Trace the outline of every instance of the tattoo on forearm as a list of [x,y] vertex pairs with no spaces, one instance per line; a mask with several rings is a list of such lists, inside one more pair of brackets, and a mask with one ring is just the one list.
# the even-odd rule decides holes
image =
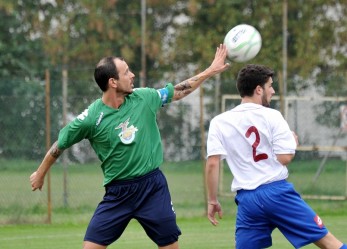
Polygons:
[[175,86],[175,94],[177,94],[179,96],[186,95],[190,94],[193,90],[192,83],[199,81],[200,77],[194,77],[192,78],[184,81],[180,83]]
[[181,91],[191,88],[191,87],[187,79],[186,81],[184,81],[180,83],[175,86],[175,90]]
[[57,147],[57,142],[55,142],[52,146],[50,150],[51,157],[52,156],[55,158],[57,158],[62,154],[63,150],[59,150],[58,145]]

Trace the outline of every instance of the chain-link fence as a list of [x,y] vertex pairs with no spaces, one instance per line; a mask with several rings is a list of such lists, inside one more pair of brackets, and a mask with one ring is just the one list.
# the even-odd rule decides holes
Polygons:
[[[103,195],[102,176],[98,161],[88,142],[84,141],[65,151],[46,179],[44,191],[32,193],[29,181],[29,176],[38,166],[47,150],[47,133],[50,137],[51,143],[55,141],[64,119],[68,121],[84,110],[92,100],[99,97],[71,96],[67,97],[68,109],[67,116],[63,118],[63,98],[58,94],[50,93],[50,101],[49,132],[47,129],[45,84],[41,84],[41,94],[35,94],[0,95],[0,103],[2,110],[2,116],[0,128],[0,223],[44,222],[52,218],[48,215],[53,209],[54,217],[59,217],[59,213],[68,212],[73,213],[76,219],[83,214],[83,210],[88,210],[89,216]],[[346,174],[347,134],[343,127],[344,108],[347,104],[347,98],[311,97],[287,97],[283,102],[284,115],[292,129],[299,135],[300,145],[295,161],[303,163],[289,168],[291,172],[291,179],[298,183],[299,189],[303,194],[322,198],[333,197],[345,199],[346,195]],[[158,122],[162,136],[166,162],[178,161],[182,162],[197,161],[196,171],[201,172],[201,154],[204,146],[201,139],[205,137],[212,114],[200,110],[199,91],[188,97],[188,102],[175,102],[166,107],[158,113]],[[223,101],[225,109],[231,108],[239,103],[239,97],[235,96]],[[230,177],[226,175],[226,179],[222,184],[222,192],[229,192]],[[281,99],[275,98],[272,102],[273,108],[281,110]],[[200,125],[200,113],[204,113],[204,123]],[[209,97],[205,97],[205,103],[211,102]]]

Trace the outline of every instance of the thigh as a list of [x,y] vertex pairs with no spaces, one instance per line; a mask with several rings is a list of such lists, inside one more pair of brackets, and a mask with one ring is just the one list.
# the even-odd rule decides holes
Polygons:
[[296,248],[298,248],[314,242],[324,237],[328,232],[321,219],[314,211],[300,196],[295,190],[291,183],[285,183],[274,188],[270,194],[271,198],[267,200],[272,203],[266,206],[270,207],[267,211],[271,220],[291,243]]
[[131,196],[131,186],[113,186],[107,189],[102,202],[99,203],[89,224],[85,236],[84,241],[89,241],[101,245],[108,245],[112,243],[118,239],[124,231],[133,216],[133,211],[131,199],[129,196]]
[[245,249],[250,248],[254,249],[271,247],[272,241],[271,234],[274,228],[273,224],[270,221],[263,209],[263,205],[258,199],[256,191],[243,191],[237,194],[235,201],[238,206],[237,212],[236,227],[235,237],[236,245],[236,249]]
[[146,194],[144,194],[145,198],[139,202],[134,216],[142,226],[148,235],[159,247],[163,247],[175,243],[181,233],[176,221],[176,216],[166,180],[163,174],[161,172],[150,181],[144,183],[141,189],[145,189]]
[[107,247],[108,246],[103,246],[92,242],[86,241],[84,241],[83,245],[83,249],[106,249]]
[[244,228],[237,228],[236,230],[235,237],[235,241],[236,249],[259,249],[271,247],[272,243],[271,232],[272,234],[272,229],[264,229]]

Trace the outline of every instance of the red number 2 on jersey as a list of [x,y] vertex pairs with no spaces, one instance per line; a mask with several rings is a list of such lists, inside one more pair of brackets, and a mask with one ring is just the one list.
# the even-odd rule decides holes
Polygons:
[[259,133],[256,127],[255,126],[251,126],[247,131],[245,135],[248,139],[252,133],[254,133],[256,137],[254,143],[252,144],[253,152],[253,158],[255,162],[257,162],[261,160],[264,160],[268,158],[268,155],[266,153],[256,154],[256,150],[260,142],[260,138]]

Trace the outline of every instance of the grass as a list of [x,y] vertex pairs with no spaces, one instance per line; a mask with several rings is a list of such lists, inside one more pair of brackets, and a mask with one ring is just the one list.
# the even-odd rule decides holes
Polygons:
[[[103,196],[102,174],[97,164],[69,165],[67,172],[67,183],[64,187],[64,167],[60,164],[55,165],[50,172],[51,177],[52,201],[52,224],[44,224],[47,217],[47,187],[40,191],[32,192],[29,183],[29,176],[37,168],[37,162],[14,160],[8,161],[0,159],[0,225],[0,248],[9,249],[48,249],[64,249],[81,248],[85,230],[96,206]],[[216,249],[233,248],[234,242],[234,227],[236,211],[236,206],[230,194],[230,183],[232,179],[229,169],[225,166],[223,172],[223,194],[219,199],[223,206],[224,216],[218,227],[213,227],[204,216],[205,210],[203,184],[203,162],[180,162],[178,163],[166,163],[161,167],[167,178],[182,234],[180,241],[180,248],[199,249],[211,248]],[[346,195],[346,163],[340,160],[328,160],[323,171],[316,184],[312,184],[312,179],[321,160],[296,161],[289,166],[290,174],[289,180],[293,182],[300,193],[307,194],[323,194]],[[329,229],[340,239],[346,243],[347,236],[345,227],[347,223],[347,201],[306,200],[321,217]],[[143,249],[156,247],[148,238],[138,223],[134,220],[129,226],[119,241],[108,248],[114,249],[119,248]],[[276,229],[273,234],[273,248],[293,248]],[[63,188],[68,189],[65,196]],[[316,248],[313,246],[308,246],[304,248]]]
[[[11,225],[0,227],[0,248],[9,249],[63,249],[71,249],[82,248],[82,243],[84,234],[87,224],[83,223],[76,224],[72,223],[63,223],[65,224],[42,225]],[[213,227],[204,217],[184,218],[179,218],[178,223],[182,231],[179,241],[180,248],[195,249],[221,249],[234,248],[234,216],[224,216],[217,227]],[[132,221],[120,239],[108,248],[113,249],[129,248],[133,249],[157,248],[155,244],[148,238],[139,224],[135,221]],[[347,243],[347,235],[345,232],[346,216],[329,216],[324,219],[327,226],[336,237]],[[278,230],[273,231],[273,248],[278,248],[285,249],[293,248]],[[303,248],[317,248],[313,245],[309,245]]]

